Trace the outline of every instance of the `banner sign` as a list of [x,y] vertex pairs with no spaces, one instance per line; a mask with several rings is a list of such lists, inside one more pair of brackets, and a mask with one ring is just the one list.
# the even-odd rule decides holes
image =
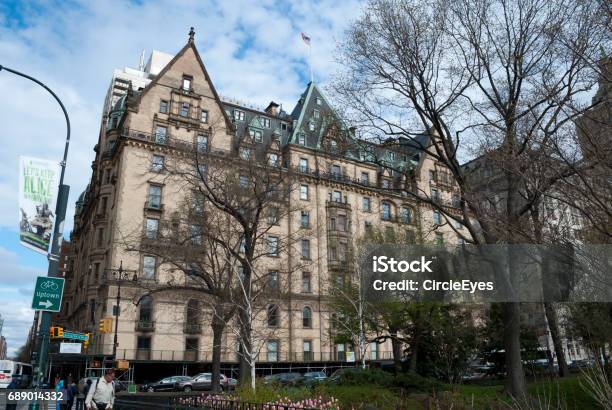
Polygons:
[[60,353],[73,354],[80,354],[81,352],[81,343],[71,343],[64,342],[60,343]]
[[47,255],[55,218],[53,211],[56,200],[59,175],[59,167],[56,162],[28,157],[20,157],[19,203],[20,209],[20,241],[22,245],[43,254]]

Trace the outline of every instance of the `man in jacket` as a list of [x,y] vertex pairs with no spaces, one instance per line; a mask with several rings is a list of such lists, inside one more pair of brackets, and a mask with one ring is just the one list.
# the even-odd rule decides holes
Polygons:
[[115,396],[114,380],[115,374],[113,369],[106,369],[104,376],[93,382],[89,390],[85,401],[85,405],[88,410],[110,410],[113,408]]

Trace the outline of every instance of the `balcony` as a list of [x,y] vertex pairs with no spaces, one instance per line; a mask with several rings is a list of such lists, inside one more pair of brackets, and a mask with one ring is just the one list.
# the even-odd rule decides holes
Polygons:
[[202,331],[202,325],[199,323],[186,323],[185,322],[183,331],[187,334],[200,334]]
[[147,332],[151,332],[155,330],[155,323],[154,321],[146,320],[140,320],[136,322],[135,329],[136,331]]

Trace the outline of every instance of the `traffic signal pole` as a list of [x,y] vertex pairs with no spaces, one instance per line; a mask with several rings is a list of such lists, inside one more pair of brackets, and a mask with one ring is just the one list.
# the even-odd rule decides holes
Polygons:
[[[35,82],[49,92],[58,103],[62,109],[66,122],[67,132],[63,156],[63,160],[59,163],[61,168],[58,193],[55,210],[56,217],[50,251],[48,255],[49,263],[47,277],[55,277],[59,276],[59,254],[63,237],[63,230],[69,194],[69,186],[63,184],[69,147],[71,130],[69,117],[64,105],[57,95],[48,87],[40,81],[30,76],[15,70],[0,65],[0,71],[4,70]],[[41,311],[41,317],[37,340],[37,357],[33,358],[33,363],[35,371],[34,385],[38,386],[43,383],[45,379],[48,357],[51,317],[51,313],[46,311]],[[49,371],[49,379],[51,375]]]

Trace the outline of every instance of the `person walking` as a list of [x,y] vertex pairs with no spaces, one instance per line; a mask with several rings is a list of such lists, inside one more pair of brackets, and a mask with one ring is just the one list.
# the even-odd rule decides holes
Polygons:
[[79,383],[76,396],[76,410],[84,410],[85,404],[85,399],[87,395],[89,388],[91,384],[91,380],[87,378],[87,380]]
[[78,395],[78,390],[76,384],[73,382],[71,382],[67,389],[67,408],[68,410],[72,410],[72,408],[74,404],[77,393]]
[[115,396],[114,378],[115,374],[114,369],[106,369],[104,375],[93,382],[87,394],[85,401],[85,405],[88,410],[112,410],[114,404]]
[[[19,385],[19,376],[15,375],[13,375],[11,381],[7,386],[7,390],[12,389],[18,389]],[[11,403],[13,404],[8,403],[8,396],[7,399],[7,403],[5,409],[8,410],[17,410],[17,404],[15,403]],[[8,395],[8,390],[7,393]]]

